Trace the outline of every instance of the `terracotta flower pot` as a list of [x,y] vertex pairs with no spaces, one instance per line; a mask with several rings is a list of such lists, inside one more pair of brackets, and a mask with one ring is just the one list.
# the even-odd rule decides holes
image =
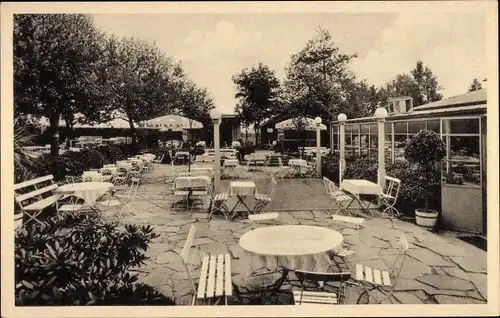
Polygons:
[[416,224],[420,226],[433,228],[436,225],[439,214],[439,212],[431,209],[424,211],[424,209],[416,209],[415,212]]

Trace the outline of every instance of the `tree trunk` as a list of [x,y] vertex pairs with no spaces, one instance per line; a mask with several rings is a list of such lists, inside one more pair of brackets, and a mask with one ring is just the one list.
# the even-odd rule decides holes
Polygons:
[[58,115],[54,115],[49,119],[51,134],[52,132],[51,145],[51,155],[56,157],[59,153],[59,117]]
[[245,132],[245,142],[248,143],[248,133],[249,125],[246,125]]
[[254,125],[255,142],[255,144],[256,148],[257,147],[258,143],[260,148],[259,137],[259,127],[256,125]]
[[132,120],[130,118],[129,121],[130,129],[132,141],[131,142],[131,147],[134,154],[138,153],[137,152],[137,146],[136,133],[136,129]]

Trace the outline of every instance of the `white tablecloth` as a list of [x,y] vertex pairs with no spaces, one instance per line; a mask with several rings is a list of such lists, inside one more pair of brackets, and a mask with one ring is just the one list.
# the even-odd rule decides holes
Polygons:
[[131,163],[127,162],[117,162],[117,168],[120,169],[130,170],[133,167]]
[[368,195],[379,195],[383,193],[382,188],[378,184],[362,179],[344,179],[340,186],[340,190],[343,190],[355,195],[361,195],[359,194]]
[[235,167],[239,166],[239,161],[236,159],[226,159],[224,162],[224,167]]
[[288,163],[289,166],[300,167],[306,167],[307,165],[307,161],[303,159],[290,159]]
[[211,182],[211,178],[207,176],[180,176],[175,179],[174,184],[175,189],[186,188],[200,188],[207,187],[209,186]]
[[94,206],[96,201],[113,187],[113,184],[108,182],[84,182],[80,183],[65,184],[59,187],[55,190],[56,193],[67,194],[71,194],[75,196],[84,200],[86,204],[90,206]]
[[87,182],[100,182],[109,180],[112,177],[109,175],[102,175],[100,172],[96,171],[84,171],[82,177],[82,181]]
[[100,169],[101,174],[105,174],[105,172],[108,172],[108,174],[115,175],[116,175],[118,171],[117,167],[104,167]]
[[246,233],[239,239],[239,244],[243,251],[240,264],[245,264],[242,269],[244,273],[248,275],[257,270],[263,268],[267,268],[271,270],[275,270],[283,267],[292,270],[300,269],[304,270],[327,271],[331,263],[326,252],[331,251],[338,254],[342,249],[343,239],[343,235],[331,229],[318,226],[294,225],[282,225],[278,226],[271,226],[259,228]]
[[209,167],[190,167],[191,171],[193,174],[194,175],[205,175],[211,177],[213,176],[214,172],[213,168]]
[[252,181],[232,181],[230,182],[229,191],[229,195],[255,195],[256,191],[256,186],[254,182]]

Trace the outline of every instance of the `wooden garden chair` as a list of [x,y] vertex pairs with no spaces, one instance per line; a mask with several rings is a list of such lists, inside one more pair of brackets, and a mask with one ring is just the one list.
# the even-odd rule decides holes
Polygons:
[[[196,305],[197,301],[210,305],[217,305],[222,299],[227,306],[229,296],[233,295],[233,289],[231,265],[231,257],[229,253],[211,254],[203,253],[199,247],[194,244],[196,230],[194,225],[191,225],[189,232],[181,253],[181,258],[191,285],[193,295],[191,305]],[[201,263],[200,277],[197,283],[191,271],[193,266],[199,267],[195,259],[197,255]]]
[[[377,303],[381,303],[387,299],[388,299],[393,303],[392,297],[398,302],[400,302],[397,298],[393,296],[394,288],[397,284],[401,272],[404,264],[409,246],[407,240],[402,234],[399,240],[399,253],[396,257],[392,265],[388,271],[377,269],[373,269],[367,266],[360,264],[356,264],[356,279],[363,287],[366,290],[360,294],[357,303],[360,303],[364,298],[368,304],[372,298]],[[379,291],[384,297],[382,298],[378,298],[373,291]]]
[[[295,305],[304,306],[334,305],[343,304],[346,295],[347,283],[351,276],[351,272],[325,273],[299,270],[295,270],[295,274],[300,284],[300,290],[294,290],[293,294]],[[306,288],[306,283],[313,283],[313,287]],[[338,285],[336,286],[331,286],[332,281]],[[328,289],[333,287],[334,291],[328,291]],[[313,289],[312,291],[305,289]]]

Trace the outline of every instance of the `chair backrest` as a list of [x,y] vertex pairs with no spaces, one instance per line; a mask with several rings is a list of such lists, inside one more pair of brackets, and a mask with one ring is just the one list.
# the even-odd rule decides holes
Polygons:
[[294,272],[301,285],[301,293],[300,297],[299,304],[302,304],[303,293],[304,291],[304,282],[307,281],[313,282],[317,284],[321,282],[327,283],[328,282],[338,282],[340,285],[338,290],[338,294],[339,302],[342,303],[342,301],[345,297],[346,282],[350,279],[352,273],[348,272],[341,272],[331,273],[317,272],[297,270]]
[[390,275],[392,279],[391,282],[394,287],[397,283],[404,264],[409,246],[408,242],[403,234],[402,234],[399,239],[398,244],[399,254],[396,256],[394,261],[390,269]]
[[274,199],[274,197],[276,190],[277,182],[273,175],[272,177],[269,189],[268,196],[272,199]]
[[181,259],[184,266],[193,291],[193,293],[196,293],[196,285],[194,279],[192,278],[190,270],[192,265],[195,254],[192,249],[194,242],[196,230],[194,225],[191,225],[189,232],[184,245],[181,252]]
[[388,176],[384,176],[384,188],[383,190],[384,194],[392,196],[394,199],[394,201],[396,201],[398,196],[401,182],[401,180],[393,177]]
[[330,182],[331,182],[328,178],[323,176],[323,182],[327,195],[330,195],[331,193],[331,189]]
[[299,270],[295,270],[294,272],[296,276],[299,281],[305,281],[305,280],[317,282],[323,281],[324,282],[343,282],[349,280],[351,276],[351,272],[340,272],[332,273],[307,271]]
[[283,168],[283,162],[281,157],[278,157],[278,166],[281,168]]
[[15,200],[23,209],[25,201],[29,204],[28,202],[41,200],[44,196],[48,194],[52,194],[52,191],[58,188],[58,184],[55,183],[53,179],[53,175],[49,175],[37,178],[19,183],[14,185],[14,194]]

